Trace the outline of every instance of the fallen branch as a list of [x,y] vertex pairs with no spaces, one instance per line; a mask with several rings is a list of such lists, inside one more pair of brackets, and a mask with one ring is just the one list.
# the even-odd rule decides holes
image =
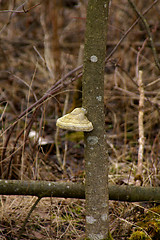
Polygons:
[[[61,182],[39,181],[30,181],[10,180],[0,180],[0,195],[25,195],[36,196],[39,198],[47,197],[70,198],[74,198],[85,199],[85,191],[84,184],[80,183],[66,182]],[[128,186],[110,185],[109,188],[109,199],[111,200],[122,201],[132,202],[151,201],[160,201],[160,187],[148,187]]]

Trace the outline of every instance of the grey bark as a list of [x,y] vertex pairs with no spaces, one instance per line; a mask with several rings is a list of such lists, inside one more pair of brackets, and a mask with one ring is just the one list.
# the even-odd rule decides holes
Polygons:
[[84,60],[84,69],[82,85],[83,106],[87,111],[87,117],[93,123],[94,130],[84,135],[85,149],[85,183],[86,187],[85,191],[86,195],[86,235],[87,239],[108,239],[108,189],[107,185],[108,183],[108,169],[107,156],[105,146],[105,127],[104,104],[104,69],[106,49],[107,24],[108,14],[108,9],[109,1],[103,0],[99,1],[93,0],[89,0],[87,11],[86,33],[85,37]]
[[[24,195],[37,196],[38,198],[47,197],[56,197],[85,199],[85,188],[84,184],[80,183],[74,183],[70,182],[66,183],[61,182],[39,181],[31,181],[9,180],[0,180],[0,195]],[[144,187],[126,186],[112,185],[110,186],[109,187],[109,199],[111,200],[122,201],[132,202],[151,201],[160,201],[160,187]]]

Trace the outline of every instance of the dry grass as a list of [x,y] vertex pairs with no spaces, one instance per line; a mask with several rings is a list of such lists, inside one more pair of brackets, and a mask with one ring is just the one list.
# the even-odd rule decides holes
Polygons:
[[[39,203],[34,211],[25,228],[26,232],[22,235],[22,239],[77,239],[81,236],[84,231],[84,201],[80,200],[74,200],[47,198],[43,198]],[[18,233],[19,235],[19,230],[22,226],[25,219],[29,211],[31,206],[35,201],[34,197],[16,197],[6,197],[2,200],[2,204],[1,211],[2,211],[1,218],[1,222],[0,226],[2,239],[17,239]]]
[[[1,129],[0,152],[2,153],[3,145],[8,133],[7,129],[13,124],[21,113],[38,99],[62,76],[82,62],[82,47],[84,39],[86,8],[86,0],[79,1],[79,6],[72,8],[56,5],[57,12],[52,13],[53,6],[50,0],[35,7],[38,1],[32,0],[24,7],[31,10],[27,13],[0,13],[0,35],[1,39],[0,54],[0,99]],[[139,93],[137,85],[137,67],[143,71],[143,80],[145,97],[144,112],[144,127],[145,141],[143,171],[143,185],[159,186],[159,161],[160,157],[159,138],[159,108],[160,100],[159,91],[160,85],[159,72],[156,67],[145,29],[140,21],[131,31],[106,64],[105,85],[105,105],[107,142],[109,158],[109,182],[116,184],[135,184],[134,178],[137,171],[138,145],[138,115]],[[65,131],[60,131],[57,139],[62,165],[57,160],[57,147],[55,143],[56,125],[55,127],[56,118],[61,115],[65,106],[68,112],[72,107],[73,95],[75,88],[75,82],[62,89],[56,96],[44,102],[37,114],[31,129],[35,131],[50,143],[40,147],[37,142],[25,137],[26,131],[20,136],[14,149],[16,138],[32,118],[32,112],[20,120],[14,129],[7,147],[6,157],[1,164],[4,169],[3,176],[12,179],[28,179],[57,181],[61,179],[68,181],[84,181],[83,136],[67,135]],[[85,222],[84,217],[84,200],[58,199],[50,198],[41,200],[29,219],[22,239],[83,239]],[[31,207],[35,202],[35,198],[29,197],[6,196],[1,198],[0,206],[1,212],[0,239],[16,239],[26,217]],[[151,205],[139,206],[130,203],[110,202],[110,229],[115,240],[128,239],[132,228],[136,226],[138,216],[148,209]],[[107,56],[119,40],[137,18],[134,12],[124,0],[119,1],[114,0],[111,5],[109,32],[107,47]],[[160,51],[159,41],[159,29],[158,14],[160,6],[158,3],[146,16],[149,25],[153,35],[158,55]],[[23,1],[2,1],[0,3],[1,10],[12,9],[15,2],[14,10],[21,5]],[[136,1],[138,10],[143,11],[154,1],[142,1]],[[57,18],[57,23],[53,22],[53,13]],[[53,28],[58,37],[54,38],[52,32]],[[8,174],[9,163],[11,168]]]

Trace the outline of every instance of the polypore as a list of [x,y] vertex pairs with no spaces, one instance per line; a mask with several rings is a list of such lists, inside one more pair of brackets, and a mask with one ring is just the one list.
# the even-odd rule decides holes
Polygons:
[[89,121],[85,115],[87,113],[86,109],[82,108],[76,108],[70,113],[69,113],[58,119],[57,118],[56,126],[60,127],[60,128],[69,130],[78,131],[91,131],[93,130],[93,126],[91,122]]

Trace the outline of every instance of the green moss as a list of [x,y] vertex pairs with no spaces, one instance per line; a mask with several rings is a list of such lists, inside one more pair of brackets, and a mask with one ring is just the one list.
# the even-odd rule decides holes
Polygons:
[[147,213],[145,219],[144,217],[143,221],[139,222],[138,223],[139,226],[144,228],[153,240],[158,240],[160,235],[160,206],[156,206],[158,207],[151,208],[149,212]]
[[73,142],[78,142],[84,139],[84,133],[82,132],[77,132],[79,131],[75,132],[71,132],[70,134],[70,131],[67,135],[66,133],[66,139]]
[[[151,238],[136,238],[136,234],[143,232],[142,236],[146,236],[143,231],[139,231],[133,232],[129,240],[140,239],[147,239],[158,240],[160,235],[160,206],[156,206],[158,207],[151,208],[145,216],[141,217],[141,220],[136,223],[136,225],[145,230],[149,236]],[[134,236],[135,238],[133,238]]]
[[146,235],[143,231],[135,231],[137,232],[133,232],[129,239],[130,240],[149,240],[149,237],[147,236]]
[[108,240],[114,240],[112,237],[110,232],[109,231],[109,235],[107,239]]

